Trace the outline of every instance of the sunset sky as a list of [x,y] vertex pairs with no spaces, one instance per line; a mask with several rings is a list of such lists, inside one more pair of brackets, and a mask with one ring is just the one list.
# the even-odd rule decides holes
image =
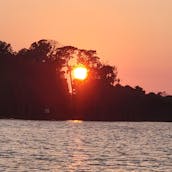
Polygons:
[[24,47],[28,48],[31,43],[43,39],[51,39],[56,40],[65,45],[71,45],[86,49],[93,49],[97,50],[98,54],[102,59],[106,63],[117,66],[119,73],[119,77],[123,85],[128,84],[132,86],[140,85],[142,87],[147,91],[165,91],[169,94],[172,94],[172,0],[0,0],[0,40],[2,40],[12,44],[13,47],[16,51]]

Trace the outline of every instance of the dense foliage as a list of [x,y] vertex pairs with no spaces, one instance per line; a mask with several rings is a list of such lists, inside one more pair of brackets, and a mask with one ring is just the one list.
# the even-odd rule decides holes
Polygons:
[[[40,40],[40,41],[32,43],[28,49],[24,48],[17,52],[13,52],[11,45],[0,40],[0,118],[36,119],[61,120],[73,119],[92,120],[104,120],[113,121],[117,120],[138,121],[172,121],[172,96],[152,93],[146,94],[142,88],[138,86],[134,88],[120,85],[119,80],[117,77],[117,70],[115,66],[104,64],[101,61],[94,50],[85,50],[70,46],[61,46],[58,42],[50,40]],[[83,64],[89,71],[87,79],[83,81],[72,79],[72,94],[70,93],[69,86],[70,74],[73,66],[78,64]]]

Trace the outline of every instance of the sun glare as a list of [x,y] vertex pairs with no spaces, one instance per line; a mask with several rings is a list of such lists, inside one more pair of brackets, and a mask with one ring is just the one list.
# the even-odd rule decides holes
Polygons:
[[88,71],[87,68],[83,67],[84,66],[80,66],[73,69],[73,77],[76,79],[82,80],[86,79],[87,75],[88,75]]

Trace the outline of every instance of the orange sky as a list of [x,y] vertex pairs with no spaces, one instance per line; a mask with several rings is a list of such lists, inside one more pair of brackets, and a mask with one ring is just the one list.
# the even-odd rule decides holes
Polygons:
[[147,91],[165,91],[170,94],[172,94],[172,0],[5,0],[0,2],[0,40],[1,40],[11,43],[15,50],[25,47],[28,47],[32,42],[43,38],[48,39],[53,39],[58,41],[65,45],[71,45],[87,49],[96,49],[104,62],[107,62],[112,65],[116,65],[118,69],[122,84],[128,84],[132,86],[140,85],[142,87]]

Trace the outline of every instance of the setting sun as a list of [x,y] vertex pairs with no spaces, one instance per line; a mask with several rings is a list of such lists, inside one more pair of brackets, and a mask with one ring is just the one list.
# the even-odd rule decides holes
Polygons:
[[87,68],[83,67],[84,66],[80,66],[73,69],[73,77],[76,79],[82,80],[86,79],[87,75],[88,75],[88,71]]

